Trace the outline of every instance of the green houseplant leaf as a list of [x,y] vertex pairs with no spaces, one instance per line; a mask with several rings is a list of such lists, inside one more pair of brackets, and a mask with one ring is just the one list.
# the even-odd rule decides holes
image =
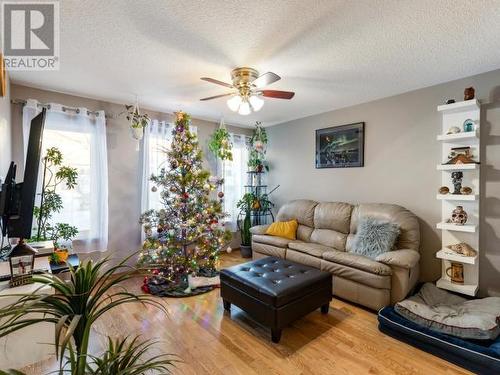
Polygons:
[[[66,366],[63,353],[69,353],[71,374],[78,375],[87,374],[88,364],[92,359],[88,354],[88,348],[91,328],[95,321],[108,312],[118,306],[131,303],[140,303],[158,308],[166,314],[165,306],[158,300],[146,294],[136,295],[127,291],[119,286],[122,282],[137,276],[137,269],[126,265],[130,258],[137,254],[133,254],[113,266],[109,258],[94,262],[90,260],[83,263],[76,269],[70,268],[70,280],[66,282],[51,274],[33,275],[33,281],[43,285],[32,293],[12,295],[18,300],[0,310],[0,338],[26,327],[43,322],[54,323],[56,327],[55,346],[61,369]],[[41,287],[48,286],[55,290],[54,294],[41,293]]]

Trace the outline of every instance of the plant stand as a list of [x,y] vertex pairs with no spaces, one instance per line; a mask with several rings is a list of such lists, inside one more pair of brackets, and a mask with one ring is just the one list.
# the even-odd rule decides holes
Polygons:
[[[267,185],[263,181],[264,171],[247,171],[248,179],[248,184],[244,186],[245,188],[245,193],[251,193],[258,197],[260,197],[267,194]],[[274,216],[270,208],[264,209],[258,208],[260,209],[253,209],[251,212],[251,218],[252,226],[268,224],[274,222]],[[245,214],[240,212],[240,216]]]

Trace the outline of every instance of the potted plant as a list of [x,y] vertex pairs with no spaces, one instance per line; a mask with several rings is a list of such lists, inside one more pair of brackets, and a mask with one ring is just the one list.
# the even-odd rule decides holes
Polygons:
[[265,159],[266,157],[266,148],[268,140],[267,133],[265,129],[261,126],[261,122],[256,122],[255,128],[252,136],[250,140],[250,151],[248,165],[252,170],[261,173],[264,169],[269,172],[269,167]]
[[238,221],[238,228],[240,229],[241,239],[240,251],[243,258],[248,258],[252,256],[251,243],[251,236],[250,229],[252,225],[251,220],[251,213],[254,208],[256,200],[258,201],[253,193],[247,193],[237,202],[237,206],[243,214],[243,219]]
[[59,149],[53,147],[46,150],[46,153],[42,160],[43,175],[42,182],[42,189],[40,195],[40,205],[34,207],[34,216],[36,220],[36,224],[35,233],[32,237],[32,241],[52,241],[55,249],[60,250],[66,248],[68,243],[79,233],[77,228],[66,223],[52,223],[51,220],[54,214],[61,211],[63,208],[62,198],[57,191],[61,185],[65,185],[67,189],[74,189],[77,184],[78,173],[76,169],[71,167],[62,165],[63,160],[63,156]]
[[126,117],[130,124],[131,133],[133,138],[137,140],[141,140],[144,135],[144,130],[150,122],[150,117],[146,114],[140,114],[138,103],[134,105],[125,105],[127,113]]
[[208,147],[213,154],[222,161],[227,160],[233,161],[232,150],[232,144],[230,140],[230,135],[225,127],[223,119],[221,121],[219,128],[214,131],[210,138],[208,143]]
[[[32,293],[13,295],[15,302],[0,309],[0,337],[6,336],[26,327],[46,322],[55,324],[55,348],[56,356],[59,360],[59,374],[68,373],[75,375],[102,374],[148,374],[155,371],[162,374],[170,373],[174,361],[172,357],[166,354],[150,354],[150,349],[157,341],[139,341],[138,337],[132,338],[107,338],[108,346],[103,353],[89,353],[93,324],[103,315],[121,305],[132,303],[140,303],[158,308],[166,314],[166,308],[159,300],[144,294],[136,295],[125,290],[120,283],[137,277],[137,269],[127,265],[131,258],[138,255],[133,254],[114,266],[108,257],[95,263],[90,259],[76,269],[70,268],[71,277],[67,282],[54,275],[47,273],[33,275],[33,281],[49,287],[57,292],[42,294],[36,291]],[[23,375],[21,371],[11,370],[7,372],[0,370],[0,374],[10,374]]]

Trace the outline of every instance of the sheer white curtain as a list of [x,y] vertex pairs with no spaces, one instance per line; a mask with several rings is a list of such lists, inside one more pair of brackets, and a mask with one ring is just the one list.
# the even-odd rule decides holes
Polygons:
[[243,135],[231,134],[233,160],[231,161],[225,160],[223,167],[224,189],[224,210],[230,215],[226,222],[227,228],[233,231],[237,231],[237,219],[239,211],[236,206],[238,200],[242,197],[245,192],[244,186],[248,184],[248,174],[246,173],[248,169],[247,165],[248,161],[248,149],[247,145],[248,141],[248,137]]
[[172,126],[163,121],[153,120],[145,131],[142,144],[142,178],[141,201],[141,213],[151,209],[160,209],[160,190],[155,192],[151,191],[152,183],[150,180],[151,176],[158,173],[165,166],[166,160],[166,151],[170,148],[172,137]]
[[[47,113],[42,145],[42,155],[48,148],[57,147],[63,155],[63,164],[77,169],[78,173],[77,186],[69,191],[65,186],[60,186],[58,191],[63,201],[63,211],[54,214],[52,220],[56,222],[63,222],[78,227],[79,233],[73,243],[76,252],[82,252],[103,251],[107,250],[108,234],[108,179],[105,116],[104,110],[92,114],[85,108],[80,108],[76,111],[65,109],[62,105],[51,103]],[[31,119],[41,111],[41,107],[37,101],[29,99],[23,109],[23,135],[25,156]],[[38,189],[41,190],[41,178]]]
[[[158,209],[162,208],[160,197],[161,189],[152,192],[153,183],[150,180],[151,176],[159,173],[162,168],[169,168],[166,164],[167,160],[166,152],[171,148],[173,124],[169,124],[164,121],[152,120],[150,124],[145,131],[142,144],[142,177],[141,200],[141,213],[151,209]],[[197,128],[191,125],[190,131],[195,134],[197,133]]]

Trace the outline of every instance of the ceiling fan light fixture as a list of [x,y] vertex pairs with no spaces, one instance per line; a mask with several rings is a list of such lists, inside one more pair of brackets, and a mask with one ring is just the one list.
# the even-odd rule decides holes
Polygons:
[[239,108],[238,113],[241,115],[249,115],[251,112],[250,104],[249,102],[245,100],[244,102],[243,100]]
[[260,111],[264,104],[264,100],[258,96],[256,95],[252,95],[249,99],[249,101],[254,111]]
[[242,103],[242,99],[241,96],[237,95],[234,96],[227,100],[227,104],[230,110],[234,112],[238,111],[239,108]]

